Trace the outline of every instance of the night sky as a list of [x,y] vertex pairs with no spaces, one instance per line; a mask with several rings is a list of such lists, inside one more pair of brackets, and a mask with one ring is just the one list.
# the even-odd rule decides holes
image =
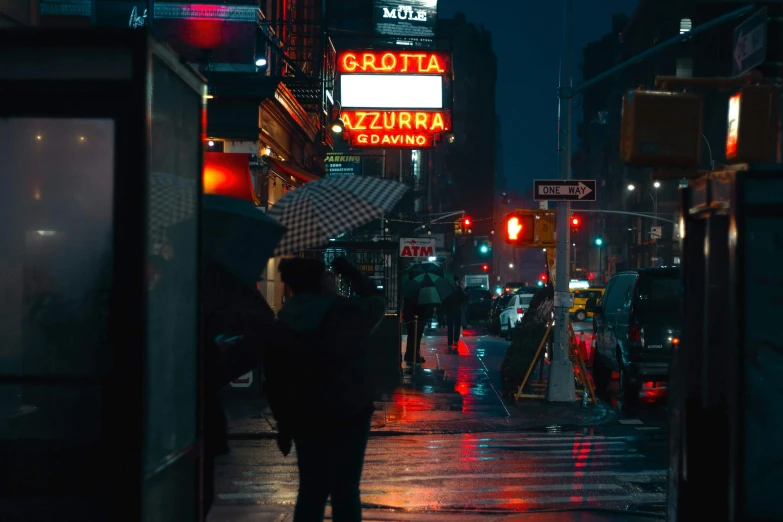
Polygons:
[[[532,179],[557,178],[557,97],[561,34],[562,0],[513,0],[491,1],[461,0],[439,0],[439,17],[449,18],[458,12],[464,12],[468,21],[483,26],[492,33],[493,46],[498,59],[498,75],[496,111],[501,116],[505,175],[509,187],[525,191],[532,186]],[[611,30],[611,18],[614,13],[625,12],[630,16],[639,0],[574,0],[573,33],[573,72],[576,85],[581,81],[580,65],[583,45],[600,38]],[[575,102],[574,121],[580,121],[580,112]],[[575,150],[578,146],[578,140],[574,135],[572,144]]]

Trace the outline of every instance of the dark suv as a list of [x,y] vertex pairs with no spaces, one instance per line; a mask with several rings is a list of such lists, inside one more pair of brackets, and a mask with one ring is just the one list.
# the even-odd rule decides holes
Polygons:
[[593,373],[597,391],[603,393],[607,388],[613,371],[619,371],[624,408],[630,408],[636,403],[643,381],[659,382],[668,380],[669,362],[672,348],[679,343],[681,327],[680,309],[682,300],[682,290],[679,267],[641,269],[615,274],[610,279],[603,297],[597,305],[593,302],[588,303],[588,311],[595,311],[596,348]]

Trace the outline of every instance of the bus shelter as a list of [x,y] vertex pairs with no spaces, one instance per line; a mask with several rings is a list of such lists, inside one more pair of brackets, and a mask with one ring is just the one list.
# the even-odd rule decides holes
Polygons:
[[84,28],[77,31],[24,29],[0,31],[0,181],[0,388],[0,519],[45,521],[196,520],[200,518],[199,493],[201,463],[198,251],[205,88],[201,78],[167,49],[151,40],[144,31]]

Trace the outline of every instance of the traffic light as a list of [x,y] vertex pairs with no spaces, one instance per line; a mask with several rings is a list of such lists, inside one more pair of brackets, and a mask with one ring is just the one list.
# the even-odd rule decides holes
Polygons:
[[596,238],[595,241],[595,245],[600,247],[601,245],[602,247],[603,242],[602,238]]
[[546,284],[547,280],[547,275],[548,274],[544,273],[540,275],[539,279],[542,284]]
[[777,158],[777,144],[779,117],[779,105],[780,91],[772,85],[747,85],[729,99],[726,148],[726,158],[733,163],[775,162]]
[[484,272],[488,272],[489,270],[489,266],[488,264],[484,264],[482,267],[482,269]]
[[466,217],[462,220],[463,229],[463,233],[472,233],[472,221],[470,218]]
[[517,212],[513,212],[506,215],[505,222],[505,238],[507,243],[515,245],[523,245],[535,242],[535,225],[536,215]]
[[578,217],[574,216],[572,216],[571,220],[571,224],[573,228],[578,228],[580,224],[580,220]]
[[620,146],[620,157],[623,162],[630,165],[644,167],[648,166],[690,168],[697,167],[701,159],[702,129],[702,99],[695,94],[657,91],[631,90],[625,93],[623,101]]

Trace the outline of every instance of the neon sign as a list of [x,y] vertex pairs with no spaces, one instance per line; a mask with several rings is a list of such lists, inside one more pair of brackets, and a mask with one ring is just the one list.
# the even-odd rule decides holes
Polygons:
[[425,148],[434,146],[434,134],[375,131],[369,131],[365,132],[352,132],[350,135],[350,145],[353,147],[406,147]]
[[439,52],[423,51],[340,51],[338,55],[338,71],[342,73],[396,73],[444,75],[450,72],[450,59],[447,54]]
[[442,132],[450,130],[451,126],[450,112],[442,111],[366,111],[342,110],[341,117],[347,131],[397,131]]

